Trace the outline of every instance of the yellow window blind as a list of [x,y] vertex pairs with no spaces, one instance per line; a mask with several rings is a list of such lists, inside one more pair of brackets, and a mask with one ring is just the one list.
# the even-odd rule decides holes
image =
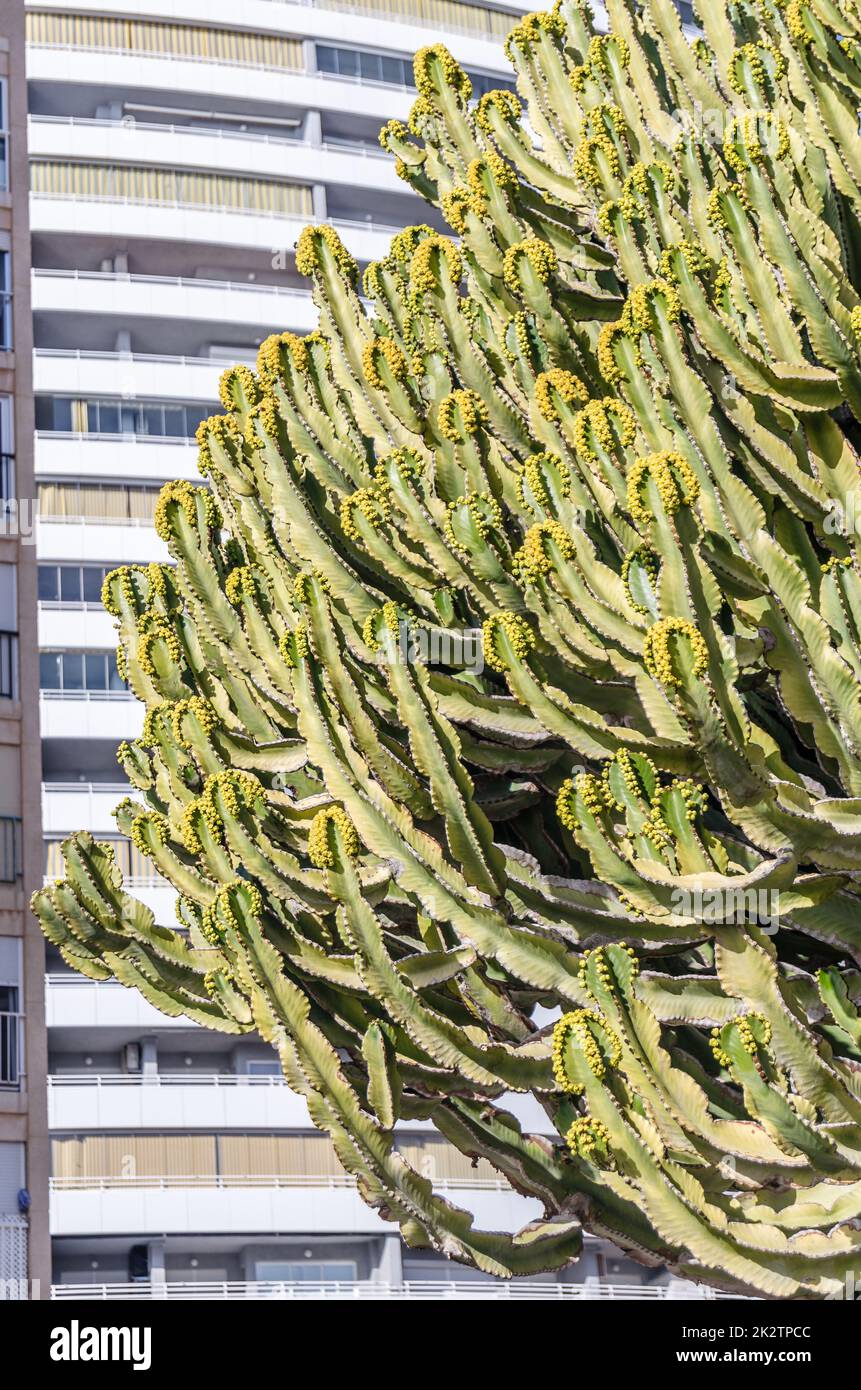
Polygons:
[[166,55],[202,61],[220,62],[297,71],[304,69],[302,40],[276,35],[267,35],[223,28],[165,23],[153,20],[129,19],[36,11],[27,13],[27,42],[33,45],[101,49],[151,56]]
[[304,185],[254,179],[195,170],[176,170],[123,165],[91,164],[77,161],[36,159],[31,162],[31,187],[33,192],[58,196],[117,200],[156,204],[176,204],[309,218],[313,213],[311,189]]

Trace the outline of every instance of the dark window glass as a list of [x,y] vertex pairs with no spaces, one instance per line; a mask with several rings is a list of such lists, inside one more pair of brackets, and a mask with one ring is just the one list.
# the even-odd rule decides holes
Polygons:
[[84,566],[81,571],[82,579],[82,593],[84,602],[90,604],[97,604],[101,602],[101,589],[105,571],[103,567],[91,566]]
[[[99,433],[115,434],[120,432],[120,409],[118,404],[110,402],[99,402],[98,426],[97,428]],[[92,424],[90,425],[91,432],[96,432]]]
[[38,570],[38,596],[40,601],[56,602],[59,597],[58,570],[56,566],[50,565],[39,565]]
[[79,567],[65,566],[60,566],[60,600],[68,603],[81,603],[81,575]]
[[68,399],[59,398],[54,400],[53,405],[52,421],[49,428],[58,431],[70,432],[72,428],[72,402]]
[[411,85],[411,80],[405,73],[405,65],[402,60],[388,56],[381,56],[381,80],[389,84],[407,86]]
[[40,657],[40,688],[46,690],[57,690],[61,688],[60,673],[60,654],[55,652],[41,652]]
[[183,432],[192,438],[201,422],[209,417],[212,412],[206,406],[190,405],[185,407],[184,411],[186,423]]
[[316,45],[316,52],[317,66],[319,71],[330,73],[337,73],[338,69],[337,60],[337,52],[334,48],[323,45]]
[[140,417],[139,408],[135,405],[124,405],[120,407],[119,416],[119,432],[126,434],[134,434],[139,433]]
[[363,80],[381,81],[382,76],[382,69],[380,55],[373,53],[363,52],[359,54],[359,64],[360,74]]
[[113,691],[126,689],[125,685],[118,672],[116,662],[116,655],[113,650],[107,654],[108,678],[108,688]]
[[337,54],[338,60],[338,70],[341,75],[352,77],[357,77],[359,74],[359,55],[356,51],[345,49],[339,49]]
[[85,654],[85,689],[90,690],[105,690],[107,686],[106,653],[101,652]]
[[55,428],[55,414],[56,402],[49,397],[43,396],[35,396],[35,425],[38,430],[51,430]]
[[180,406],[165,406],[164,411],[164,431],[166,436],[177,438],[185,437],[187,432],[186,417],[186,411]]
[[61,654],[62,664],[62,681],[64,690],[81,690],[85,688],[83,682],[84,672],[83,653],[67,652]]

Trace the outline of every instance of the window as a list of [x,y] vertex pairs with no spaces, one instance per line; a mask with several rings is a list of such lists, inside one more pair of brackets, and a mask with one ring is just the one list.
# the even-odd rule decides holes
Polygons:
[[60,693],[74,697],[82,693],[126,694],[126,688],[118,673],[115,651],[41,651],[40,656],[40,690]]
[[[413,65],[411,59],[371,51],[316,44],[317,67],[320,72],[366,82],[377,82],[409,89],[414,89]],[[498,76],[469,72],[473,87],[473,96],[477,99],[490,90],[500,88],[514,89],[514,82]]]
[[41,396],[36,398],[36,424],[39,431],[114,436],[120,434],[164,438],[192,438],[201,422],[210,416],[217,407],[212,403],[123,402],[101,399],[79,400]]
[[17,1088],[20,1080],[20,1019],[17,987],[0,984],[0,1088]]
[[21,876],[22,868],[21,833],[21,818],[10,816],[0,816],[0,883],[13,883]]
[[41,517],[54,520],[82,519],[95,523],[126,524],[152,524],[155,501],[159,490],[158,486],[95,484],[71,482],[38,483],[39,513]]
[[11,281],[11,253],[7,250],[0,250],[0,350],[7,351],[12,350],[12,304]]
[[260,1261],[255,1264],[255,1276],[257,1280],[263,1281],[319,1283],[352,1282],[356,1280],[356,1263],[345,1261],[322,1261],[304,1260],[292,1262],[272,1261]]
[[114,566],[66,565],[40,564],[38,568],[38,596],[40,602],[66,605],[74,607],[87,606],[101,606],[101,588],[105,576]]
[[9,146],[8,121],[8,88],[6,79],[0,79],[0,192],[4,193],[9,191],[9,166],[8,162]]
[[0,501],[11,501],[15,496],[14,439],[14,415],[12,398],[8,396],[0,396]]
[[17,698],[17,569],[13,563],[0,563],[0,698],[12,699]]
[[237,211],[301,218],[313,216],[312,192],[309,186],[285,182],[222,174],[203,170],[175,170],[150,167],[88,163],[65,160],[34,159],[30,164],[32,193],[52,196],[213,208],[219,211]]

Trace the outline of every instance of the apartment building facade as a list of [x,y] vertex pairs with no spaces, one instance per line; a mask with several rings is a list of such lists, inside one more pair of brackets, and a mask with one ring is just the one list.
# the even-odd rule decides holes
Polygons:
[[[110,811],[127,791],[116,765],[116,744],[139,733],[142,713],[116,673],[111,620],[100,604],[101,577],[118,563],[168,558],[151,525],[154,495],[167,478],[196,477],[195,427],[217,407],[217,378],[227,361],[252,360],[260,339],[275,330],[310,331],[316,320],[307,285],[296,275],[292,246],[307,220],[331,220],[361,265],[384,254],[393,232],[430,214],[403,186],[377,144],[378,127],[390,116],[405,118],[412,101],[410,53],[443,38],[471,74],[478,93],[510,81],[501,41],[527,3],[484,4],[477,0],[248,0],[239,8],[222,0],[27,1],[36,479],[38,491],[38,631],[45,875],[57,875],[62,836],[82,826],[115,840],[128,884],[167,925],[175,922],[172,892],[115,829]],[[76,977],[52,954],[46,977],[52,1224],[55,1295],[186,1292],[210,1283],[233,1288],[444,1281],[471,1277],[426,1253],[405,1251],[396,1232],[365,1207],[261,1042],[226,1039],[179,1019],[166,1019],[129,990]],[[482,1225],[514,1229],[538,1213],[481,1163],[477,1169],[420,1125],[401,1133],[402,1148]],[[646,1273],[596,1241],[570,1279],[641,1280]]]
[[0,0],[0,1300],[46,1295],[50,1280],[48,1220],[48,1141],[45,1097],[44,952],[39,932],[27,908],[29,896],[42,879],[39,762],[38,677],[35,606],[37,577],[34,529],[32,365],[32,327],[29,304],[30,268],[24,14],[16,0]]

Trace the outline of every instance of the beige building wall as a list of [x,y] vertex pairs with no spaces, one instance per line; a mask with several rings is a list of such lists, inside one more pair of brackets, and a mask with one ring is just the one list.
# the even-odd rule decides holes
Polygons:
[[[32,355],[24,7],[23,0],[0,0],[0,77],[5,78],[7,95],[6,126],[7,190],[0,192],[0,248],[11,254],[12,351],[0,349],[0,397],[11,398],[11,421],[7,419],[3,450],[14,447],[14,505],[0,504],[0,632],[17,628],[15,687],[11,698],[0,696],[0,851],[8,853],[10,821],[15,841],[15,876],[0,883],[0,954],[7,963],[18,953],[20,960],[18,1007],[23,1015],[19,1089],[0,1087],[0,1170],[6,1158],[6,1207],[9,1203],[11,1146],[24,1146],[24,1180],[31,1197],[27,1236],[30,1279],[40,1282],[40,1297],[50,1295],[50,1249],[48,1211],[47,1051],[44,1012],[44,948],[40,932],[28,908],[29,897],[42,878],[41,775],[37,625],[37,571],[34,526]],[[16,952],[9,939],[21,942]]]

